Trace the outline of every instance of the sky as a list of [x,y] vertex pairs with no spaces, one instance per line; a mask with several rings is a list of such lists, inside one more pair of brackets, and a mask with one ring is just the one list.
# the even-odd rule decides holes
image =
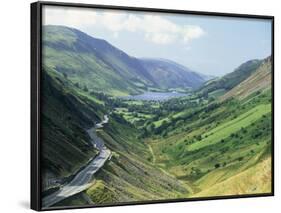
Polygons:
[[117,10],[49,6],[44,6],[43,11],[43,25],[62,25],[78,29],[94,37],[103,39],[132,56],[140,58],[163,58],[175,61],[195,71],[208,75],[217,76],[221,76],[232,71],[240,65],[245,62],[252,59],[263,59],[271,54],[271,22],[267,20],[243,18],[235,18],[195,15],[172,14],[166,13],[137,12]]

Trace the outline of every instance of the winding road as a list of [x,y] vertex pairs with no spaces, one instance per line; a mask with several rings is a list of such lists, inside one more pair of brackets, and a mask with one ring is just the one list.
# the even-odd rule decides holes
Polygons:
[[104,124],[108,123],[109,118],[106,114],[103,119],[100,123],[98,123],[93,127],[87,130],[88,135],[89,135],[94,146],[99,150],[99,154],[82,170],[73,178],[71,182],[63,186],[57,191],[47,196],[42,199],[42,204],[43,208],[51,206],[67,198],[83,191],[90,187],[91,185],[92,176],[104,165],[111,155],[111,151],[105,146],[103,140],[96,135],[96,129],[102,128]]

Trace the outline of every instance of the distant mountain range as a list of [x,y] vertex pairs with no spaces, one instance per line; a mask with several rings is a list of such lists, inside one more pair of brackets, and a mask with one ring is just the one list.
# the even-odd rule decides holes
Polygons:
[[194,89],[199,87],[209,78],[186,67],[169,60],[157,59],[141,59],[130,56],[121,50],[115,47],[106,41],[92,37],[76,29],[62,26],[46,26],[43,28],[44,64],[47,66],[55,69],[59,72],[64,73],[72,82],[80,84],[80,86],[93,90],[97,90],[114,95],[118,95],[135,94],[152,89],[164,89],[189,87]]

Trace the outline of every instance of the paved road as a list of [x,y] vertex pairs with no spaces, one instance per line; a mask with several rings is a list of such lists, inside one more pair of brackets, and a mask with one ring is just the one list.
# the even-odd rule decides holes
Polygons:
[[104,126],[102,125],[108,123],[109,119],[108,115],[104,115],[104,117],[103,121],[99,122],[101,123],[96,124],[96,128],[101,128]]
[[92,140],[91,140],[93,144],[99,151],[99,152],[98,156],[93,159],[86,167],[77,174],[71,182],[63,186],[56,192],[50,195],[43,198],[42,202],[42,206],[45,207],[49,207],[65,199],[66,198],[81,192],[87,189],[91,184],[92,176],[101,168],[111,155],[111,151],[105,147],[103,140],[96,135],[96,128],[102,128],[104,123],[108,123],[109,119],[107,115],[105,115],[103,121],[99,123],[94,127],[88,130],[87,131],[87,132]]

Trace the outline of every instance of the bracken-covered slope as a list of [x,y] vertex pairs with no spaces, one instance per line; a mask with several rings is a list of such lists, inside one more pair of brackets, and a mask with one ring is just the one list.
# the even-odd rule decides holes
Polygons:
[[[197,88],[205,81],[204,77],[197,73],[188,71],[188,69],[173,63],[161,62],[166,66],[155,67],[155,65],[128,55],[124,52],[113,46],[105,40],[94,38],[76,29],[62,26],[45,26],[43,29],[43,48],[44,64],[55,69],[61,73],[65,73],[71,81],[78,84],[82,87],[86,87],[91,90],[97,90],[116,95],[136,94],[151,88],[167,88],[171,86],[175,88],[184,86],[193,88]],[[180,81],[175,81],[175,79],[180,79]]]

